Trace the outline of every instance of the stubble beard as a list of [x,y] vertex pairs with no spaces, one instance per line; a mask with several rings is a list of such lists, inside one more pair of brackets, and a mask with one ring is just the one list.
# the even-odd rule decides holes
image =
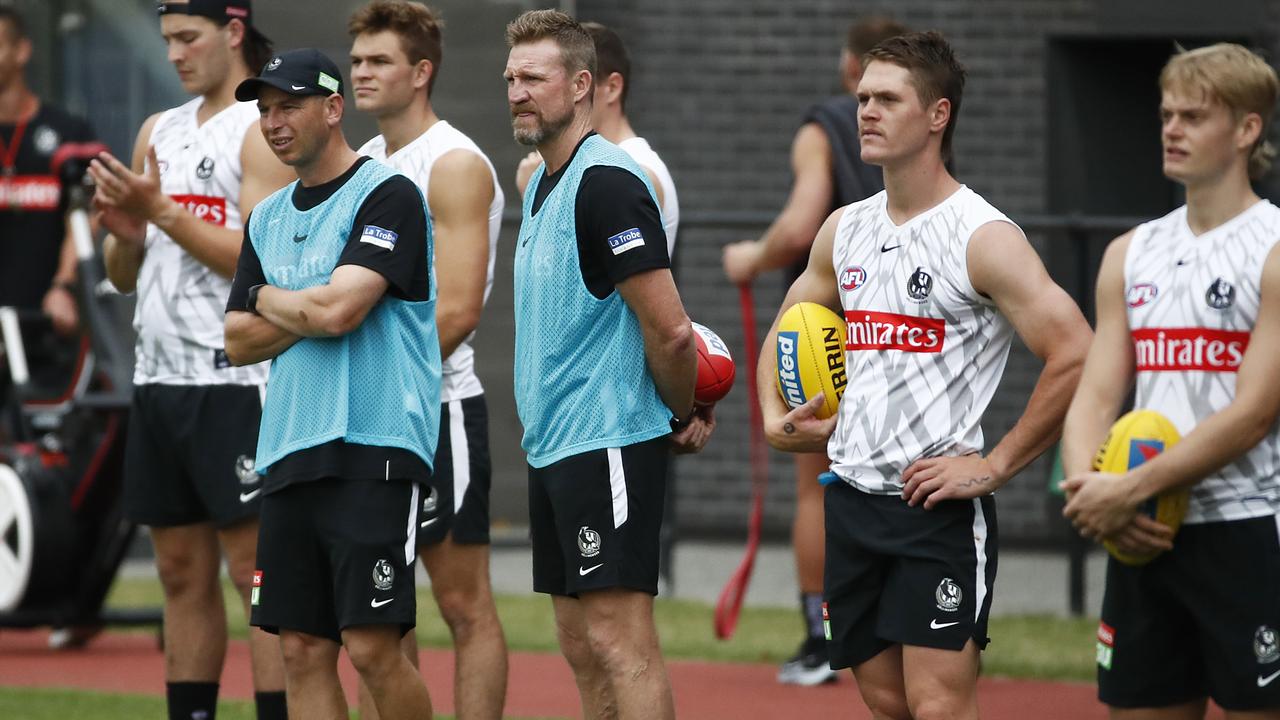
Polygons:
[[569,112],[561,117],[549,120],[538,119],[538,123],[532,128],[513,127],[513,136],[518,143],[528,146],[538,146],[560,134],[570,123],[573,118],[573,113]]

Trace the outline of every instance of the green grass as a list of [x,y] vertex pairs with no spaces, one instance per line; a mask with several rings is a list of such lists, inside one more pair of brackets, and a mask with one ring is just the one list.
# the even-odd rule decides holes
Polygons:
[[[70,718],[93,718],[97,720],[124,720],[128,718],[162,718],[167,716],[164,697],[123,694],[112,694],[83,691],[0,687],[0,717],[13,720],[66,720]],[[256,720],[253,702],[224,700],[219,701],[217,717],[221,720]]]
[[[715,639],[712,630],[713,607],[699,602],[659,599],[654,610],[666,658],[718,661],[780,663],[793,652],[802,628],[796,610],[785,608],[744,608],[734,638],[726,643]],[[985,675],[1052,680],[1091,681],[1094,677],[1094,638],[1097,619],[1067,619],[1043,616],[993,618],[989,632],[993,640],[983,657]],[[551,606],[548,597],[537,595],[502,595],[495,598],[510,648],[514,650],[557,652]],[[159,582],[148,579],[120,579],[113,588],[107,603],[115,607],[154,606],[161,602]],[[435,610],[429,591],[423,589],[418,594],[419,614],[418,637],[423,646],[445,648],[452,644],[447,628]],[[244,638],[247,627],[231,585],[224,584],[231,635]]]

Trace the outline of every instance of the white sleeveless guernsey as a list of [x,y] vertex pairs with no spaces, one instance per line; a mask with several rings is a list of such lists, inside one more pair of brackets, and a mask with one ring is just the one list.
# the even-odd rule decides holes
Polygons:
[[[1128,321],[1134,348],[1136,386],[1135,407],[1156,410],[1169,418],[1184,436],[1200,422],[1234,400],[1237,374],[1259,310],[1261,272],[1265,260],[1280,236],[1280,208],[1261,200],[1226,223],[1196,237],[1188,226],[1186,206],[1136,228],[1125,257],[1124,273]],[[1238,459],[1193,486],[1186,524],[1271,516],[1280,508],[1280,436],[1274,424],[1263,441]]]
[[[260,385],[267,381],[268,363],[233,368],[225,357],[223,335],[224,317],[231,281],[202,264],[153,224],[148,223],[145,242],[146,252],[138,274],[134,325],[137,335],[134,384],[202,385]],[[204,98],[198,98],[163,113],[154,125],[150,138],[158,159],[162,190],[203,221],[234,230],[242,229],[239,205],[242,173],[240,158],[246,132],[256,132],[259,115],[255,102],[234,103],[199,125],[196,116]]]
[[943,202],[899,226],[890,221],[885,191],[846,207],[837,225],[832,258],[847,326],[846,365],[849,381],[839,406],[837,427],[827,447],[834,472],[844,481],[867,493],[889,495],[902,491],[901,473],[915,460],[926,457],[963,455],[984,450],[980,420],[1002,377],[1012,336],[1012,327],[991,301],[972,288],[967,266],[967,247],[974,232],[986,223],[1012,221],[964,185]]
[[[363,145],[358,152],[388,165],[413,180],[420,188],[424,197],[428,196],[431,169],[436,160],[452,150],[461,149],[478,154],[488,167],[492,178],[493,195],[488,214],[489,244],[488,263],[484,299],[486,303],[493,283],[496,249],[505,197],[500,187],[492,164],[480,148],[467,136],[443,120],[438,120],[424,133],[390,156],[386,156],[386,141],[380,134]],[[474,335],[473,331],[443,363],[441,398],[442,404],[483,394],[483,388],[475,372],[474,351],[471,345]]]
[[666,165],[645,139],[640,137],[632,137],[617,144],[643,167],[653,172],[657,177],[661,186],[662,196],[661,214],[666,238],[669,259],[673,257],[679,221],[679,204],[675,184]]

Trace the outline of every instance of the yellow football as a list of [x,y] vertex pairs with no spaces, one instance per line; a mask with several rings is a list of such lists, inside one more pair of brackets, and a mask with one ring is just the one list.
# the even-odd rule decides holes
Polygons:
[[[1165,416],[1153,410],[1137,409],[1124,415],[1114,423],[1096,455],[1093,464],[1095,470],[1106,473],[1123,474],[1176,444],[1181,439],[1177,429]],[[1143,503],[1138,510],[1177,532],[1186,513],[1190,496],[1190,489],[1180,489],[1161,494]],[[1104,541],[1104,546],[1119,562],[1135,566],[1150,563],[1159,553],[1132,556],[1117,549],[1111,541]]]
[[834,311],[817,303],[800,302],[788,309],[780,318],[777,336],[777,389],[789,407],[794,408],[802,405],[821,392],[825,393],[823,405],[816,414],[820,418],[828,418],[835,414],[847,383],[845,366],[846,324]]

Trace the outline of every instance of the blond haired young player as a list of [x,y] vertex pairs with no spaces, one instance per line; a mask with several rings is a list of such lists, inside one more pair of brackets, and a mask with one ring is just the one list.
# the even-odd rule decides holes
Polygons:
[[[946,171],[965,75],[941,34],[909,33],[882,42],[870,51],[857,92],[862,160],[883,167],[886,190],[832,213],[816,236],[808,267],[791,287],[783,307],[809,300],[841,311],[848,324],[846,363],[849,381],[836,416],[822,421],[813,415],[823,395],[789,412],[775,388],[777,320],[766,339],[757,378],[768,440],[775,448],[795,452],[828,451],[837,480],[825,488],[825,589],[832,668],[852,667],[862,697],[877,719],[977,718],[976,677],[986,634],[997,556],[994,491],[1053,443],[1077,378],[1091,332],[1073,301],[1050,278],[1018,226]],[[1046,363],[1022,417],[985,457],[981,418],[999,383],[1014,331]]]
[[[434,467],[432,491],[425,493],[417,536],[418,554],[430,576],[432,593],[456,645],[454,692],[456,713],[461,720],[500,718],[504,704],[507,675],[506,645],[492,595],[489,574],[489,512],[490,466],[487,413],[484,390],[476,373],[471,341],[491,287],[504,197],[489,159],[467,135],[437,116],[430,99],[442,62],[442,22],[435,12],[420,3],[397,0],[375,0],[356,11],[349,20],[353,92],[357,109],[376,115],[379,133],[357,151],[402,172],[416,183],[426,197],[433,227],[438,284],[437,324],[443,360],[440,436]],[[413,634],[404,635],[404,648],[416,663],[418,648]],[[374,706],[361,695],[362,715],[373,717]]]
[[[213,716],[226,646],[226,625],[219,574],[223,554],[247,612],[255,561],[262,482],[254,463],[267,365],[233,367],[224,350],[222,318],[240,251],[243,221],[259,201],[288,182],[293,173],[274,157],[256,126],[259,114],[253,103],[236,103],[234,88],[270,58],[271,43],[253,26],[251,0],[175,0],[158,3],[160,29],[171,61],[192,101],[149,117],[138,132],[130,167],[106,153],[91,165],[101,222],[111,233],[103,243],[107,277],[123,292],[136,292],[136,364],[125,460],[124,511],[131,520],[150,526],[158,573],[165,591],[164,645],[170,717]],[[278,644],[255,628],[250,639],[259,717],[285,717],[284,678]]]
[[[1097,286],[1097,335],[1064,428],[1063,459],[1070,499],[1064,512],[1086,537],[1111,539],[1130,552],[1168,550],[1146,566],[1130,567],[1109,558],[1098,643],[1099,696],[1116,720],[1178,720],[1204,717],[1208,697],[1226,710],[1228,718],[1280,718],[1280,443],[1276,423],[1280,405],[1275,379],[1280,372],[1280,209],[1255,195],[1249,183],[1265,174],[1275,153],[1264,139],[1277,97],[1277,75],[1261,57],[1238,45],[1220,44],[1174,55],[1160,75],[1164,175],[1186,187],[1186,204],[1160,219],[1140,225],[1112,242],[1104,257]],[[1088,472],[1094,453],[1132,388],[1136,407],[1161,411],[1183,436],[1178,445],[1120,477]],[[1192,493],[1186,520],[1175,541],[1168,528],[1137,512],[1143,502],[1167,490],[1189,487]]]

